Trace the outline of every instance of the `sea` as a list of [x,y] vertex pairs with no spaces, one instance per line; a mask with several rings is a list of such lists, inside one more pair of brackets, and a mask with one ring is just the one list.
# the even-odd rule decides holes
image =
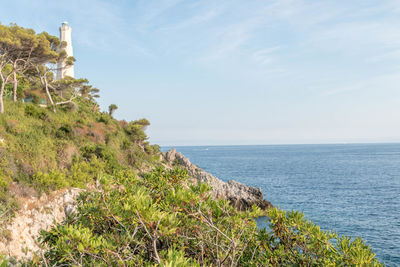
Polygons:
[[[243,146],[181,146],[175,147],[177,151],[181,152],[195,164],[224,181],[235,180],[248,185],[261,188],[265,199],[269,200],[273,205],[285,210],[298,210],[304,212],[307,218],[325,230],[333,230],[339,234],[355,237],[362,237],[371,247],[376,254],[379,260],[389,266],[400,266],[400,144],[331,144],[319,145],[265,145]],[[162,151],[167,151],[171,147],[163,147]]]

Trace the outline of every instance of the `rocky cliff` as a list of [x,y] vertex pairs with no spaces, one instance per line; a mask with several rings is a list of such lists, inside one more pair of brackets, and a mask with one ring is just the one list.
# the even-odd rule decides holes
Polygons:
[[170,150],[170,151],[162,153],[164,159],[169,166],[180,165],[188,171],[189,176],[195,179],[199,182],[205,182],[212,186],[212,193],[213,197],[227,199],[237,208],[241,210],[249,209],[254,204],[265,210],[273,205],[268,201],[263,199],[263,194],[260,188],[254,188],[232,180],[227,182],[225,182],[210,174],[194,164],[180,152],[176,152],[175,148]]
[[41,230],[49,230],[55,223],[59,223],[63,221],[65,217],[75,211],[75,199],[82,190],[77,188],[64,189],[53,192],[49,194],[43,194],[39,197],[31,196],[23,196],[17,184],[13,184],[11,190],[15,191],[14,193],[19,196],[20,210],[16,212],[15,216],[10,223],[3,226],[2,233],[0,240],[0,255],[2,254],[20,259],[30,259],[34,254],[40,252],[40,246],[37,239]]

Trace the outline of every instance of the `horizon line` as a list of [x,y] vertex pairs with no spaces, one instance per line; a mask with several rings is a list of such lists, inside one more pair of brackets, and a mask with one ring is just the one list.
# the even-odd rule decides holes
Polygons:
[[158,145],[161,147],[205,147],[203,146],[212,147],[216,147],[227,146],[225,147],[232,146],[277,146],[298,145],[364,145],[369,145],[390,144],[400,144],[400,141],[396,141],[394,142],[345,142],[325,143],[289,143],[271,144],[273,143],[267,144],[235,144],[215,145],[216,144],[210,145]]

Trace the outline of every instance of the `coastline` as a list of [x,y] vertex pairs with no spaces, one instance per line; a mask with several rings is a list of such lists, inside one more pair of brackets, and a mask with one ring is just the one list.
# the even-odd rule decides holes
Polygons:
[[254,204],[263,210],[265,210],[273,206],[269,201],[264,199],[261,188],[257,188],[243,184],[239,182],[232,180],[225,182],[205,171],[193,163],[181,153],[174,148],[170,150],[162,153],[163,158],[170,168],[177,165],[180,166],[188,171],[188,176],[198,182],[203,182],[209,184],[212,188],[212,197],[217,198],[228,199],[233,206],[240,210],[249,210]]

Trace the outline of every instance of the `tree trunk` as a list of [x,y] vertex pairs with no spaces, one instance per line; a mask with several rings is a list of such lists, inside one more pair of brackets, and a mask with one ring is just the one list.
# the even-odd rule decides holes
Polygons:
[[14,76],[13,79],[14,77],[13,85],[14,89],[13,87],[13,101],[16,102],[17,100],[17,90],[18,86],[17,75],[15,71],[13,75]]
[[49,88],[48,82],[46,76],[46,72],[44,75],[40,77],[41,82],[43,87],[44,87],[47,97],[53,109],[53,112],[56,113],[56,109],[55,104],[52,98],[50,93]]
[[3,114],[4,112],[4,105],[3,98],[5,86],[6,83],[3,81],[2,80],[0,91],[0,113]]
[[56,108],[53,100],[52,99],[51,95],[48,88],[47,82],[46,80],[45,91],[46,89],[46,94],[52,107],[53,107],[53,112],[56,113]]

